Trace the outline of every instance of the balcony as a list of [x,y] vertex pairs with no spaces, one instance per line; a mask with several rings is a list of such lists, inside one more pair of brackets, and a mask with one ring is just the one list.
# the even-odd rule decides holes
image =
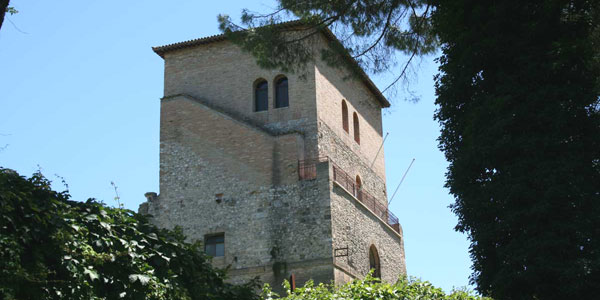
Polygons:
[[[373,213],[398,233],[400,233],[400,227],[398,218],[380,201],[362,188],[344,171],[334,163],[330,162],[333,170],[333,181],[343,188]],[[298,172],[300,180],[310,180],[316,178],[316,165],[322,162],[329,161],[328,157],[319,157],[319,158],[304,160],[298,162]]]
[[299,160],[298,163],[298,170],[299,180],[309,180],[316,179],[317,174],[316,171],[316,166],[318,163],[325,162],[329,160],[328,157],[319,157],[310,159],[303,160]]

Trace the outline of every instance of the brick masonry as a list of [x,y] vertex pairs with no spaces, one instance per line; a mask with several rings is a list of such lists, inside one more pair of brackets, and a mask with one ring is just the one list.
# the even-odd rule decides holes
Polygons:
[[[302,76],[285,74],[288,78],[290,107],[273,109],[273,81],[282,73],[260,69],[251,57],[226,40],[214,43],[171,51],[165,54],[165,96],[161,101],[160,164],[160,195],[148,193],[148,201],[140,205],[140,212],[150,214],[155,225],[166,228],[181,227],[190,240],[203,240],[207,234],[225,233],[225,256],[213,258],[213,264],[219,267],[230,266],[230,281],[241,282],[257,276],[276,288],[293,272],[299,285],[308,280],[342,283],[354,278],[363,276],[369,271],[369,249],[373,244],[379,253],[382,279],[392,282],[406,272],[402,236],[372,213],[347,191],[333,181],[331,163],[335,162],[349,174],[360,176],[365,190],[386,204],[383,149],[376,155],[382,141],[381,106],[363,83],[352,79],[344,80],[344,73],[317,60]],[[269,110],[261,112],[253,112],[253,85],[259,77],[269,82]],[[316,179],[298,180],[298,161],[319,156],[330,158],[316,165]],[[349,103],[350,133],[343,131],[341,123],[341,99]],[[361,144],[353,140],[352,112],[359,114]],[[348,247],[347,256],[335,257],[336,249]],[[319,36],[313,42],[324,47],[325,43]]]

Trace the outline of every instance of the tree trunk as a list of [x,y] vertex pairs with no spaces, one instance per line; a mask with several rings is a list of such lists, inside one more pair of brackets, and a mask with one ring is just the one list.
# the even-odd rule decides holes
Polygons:
[[9,4],[10,0],[0,0],[0,28],[1,30],[2,26],[7,9]]

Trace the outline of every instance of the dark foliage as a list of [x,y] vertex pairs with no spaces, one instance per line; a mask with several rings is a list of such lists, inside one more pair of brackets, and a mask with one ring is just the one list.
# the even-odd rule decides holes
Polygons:
[[[232,40],[254,56],[261,67],[289,72],[304,71],[306,63],[314,60],[316,55],[332,66],[340,68],[346,67],[353,76],[363,71],[348,61],[354,60],[366,71],[374,74],[391,71],[398,63],[395,58],[397,53],[406,55],[407,59],[398,67],[397,78],[389,85],[392,86],[407,75],[407,68],[414,57],[434,53],[437,48],[437,41],[431,30],[430,16],[432,9],[427,1],[419,0],[404,1],[392,0],[365,0],[361,1],[347,0],[279,0],[277,10],[267,14],[261,14],[243,10],[240,26],[236,24],[226,15],[219,16],[220,29]],[[338,40],[330,41],[329,47],[322,49],[314,49],[313,38],[327,27],[337,36]],[[297,20],[296,24],[303,26],[272,26],[290,20]]]
[[225,283],[223,271],[213,269],[198,243],[186,243],[180,231],[159,230],[148,222],[147,218],[128,210],[108,207],[91,199],[85,202],[71,201],[67,192],[55,192],[50,187],[50,182],[38,173],[27,179],[8,169],[0,169],[0,299],[257,299],[252,290],[256,287],[254,282],[241,286],[236,286]]
[[[342,46],[332,44],[333,53],[322,53],[324,59],[333,65],[342,65],[335,56],[346,51],[371,73],[385,71],[394,65],[391,54],[398,53],[414,56],[433,52],[439,42],[442,46],[440,74],[436,77],[437,111],[435,117],[441,125],[440,147],[450,163],[447,175],[447,186],[457,201],[451,207],[460,219],[456,229],[469,235],[474,269],[472,280],[481,292],[499,299],[576,299],[598,294],[600,288],[600,2],[579,0],[511,1],[440,0],[422,1],[280,1],[278,9],[270,14],[243,13],[242,23],[252,30],[239,34],[237,42],[256,57],[260,65],[267,68],[292,68],[314,56],[310,51],[291,40],[273,26],[257,27],[281,22],[283,15],[300,19],[310,29],[330,28],[342,42]],[[222,31],[230,34],[241,30],[225,16],[220,18]],[[405,74],[405,64],[400,77]]]
[[471,241],[470,252],[474,263],[472,279],[480,292],[498,299],[589,299],[600,293],[600,107],[598,87],[598,23],[599,4],[594,1],[506,1],[434,0],[433,23],[442,44],[443,54],[440,59],[440,73],[436,78],[437,104],[439,108],[435,116],[442,126],[440,146],[450,163],[447,175],[447,186],[457,201],[451,207],[459,218],[457,230],[468,234]]
[[0,0],[0,29],[1,29],[5,16],[6,13],[9,12],[9,8],[10,0]]

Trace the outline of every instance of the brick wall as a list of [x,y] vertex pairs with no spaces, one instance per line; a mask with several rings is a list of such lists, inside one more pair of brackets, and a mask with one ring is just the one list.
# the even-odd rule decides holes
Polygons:
[[[369,165],[375,160],[373,168],[381,179],[385,180],[385,170],[383,149],[377,154],[383,140],[382,132],[381,106],[374,96],[360,80],[349,77],[349,72],[331,67],[321,60],[316,60],[315,73],[318,119],[322,121],[350,148],[355,152],[362,161]],[[345,100],[348,107],[349,133],[342,128],[342,100]],[[354,141],[353,112],[358,114],[360,129],[360,145]]]
[[[353,176],[359,173],[365,190],[385,203],[385,176],[383,150],[378,154],[372,169],[370,165],[382,141],[381,108],[371,93],[361,82],[343,79],[344,73],[319,61],[301,74],[287,74],[290,107],[274,109],[274,80],[281,72],[260,69],[251,57],[229,42],[217,42],[165,53],[165,96],[161,102],[160,195],[140,207],[153,216],[153,222],[162,227],[181,226],[190,240],[204,240],[204,235],[225,232],[225,256],[214,258],[213,264],[222,267],[230,265],[231,282],[239,282],[258,276],[276,288],[293,272],[299,285],[311,278],[318,282],[343,281],[356,276],[363,276],[368,270],[368,247],[373,244],[380,252],[383,279],[394,281],[398,274],[405,273],[402,238],[383,223],[331,181],[330,161],[317,164],[317,179],[298,181],[298,160],[326,156]],[[260,77],[269,82],[269,110],[262,112],[253,112],[253,84]],[[341,127],[341,99],[346,99],[349,110],[349,135]],[[359,113],[361,144],[353,141],[352,112]],[[345,260],[333,259],[334,248],[346,245],[351,249]],[[313,45],[317,51],[323,41],[319,38]]]
[[[294,272],[299,284],[311,278],[327,282],[333,278],[333,268],[331,262],[331,215],[329,206],[328,169],[318,169],[318,179],[309,181],[299,181],[297,170],[298,157],[303,153],[304,135],[295,131],[287,134],[273,132],[236,119],[227,114],[208,107],[201,99],[180,95],[161,100],[161,149],[160,196],[148,204],[148,211],[153,217],[153,222],[162,227],[170,228],[181,226],[189,240],[204,240],[204,235],[225,232],[225,256],[214,258],[213,263],[221,268],[231,264],[231,278],[235,283],[258,276],[278,289],[282,280]],[[224,195],[217,202],[216,194]]]
[[364,276],[370,270],[369,263],[369,249],[373,244],[378,252],[380,260],[381,279],[393,283],[402,275],[406,275],[405,257],[404,252],[402,232],[398,233],[384,223],[386,222],[378,218],[349,193],[333,182],[331,198],[333,249],[348,247],[348,256],[335,258],[336,271],[335,280],[337,284],[346,282],[352,278]]
[[[316,120],[316,104],[314,90],[314,75],[311,68],[303,74],[286,74],[276,71],[262,69],[256,65],[254,58],[248,54],[241,51],[238,47],[227,41],[221,41],[198,47],[183,49],[165,54],[165,96],[185,94],[204,99],[211,105],[232,112],[244,119],[249,119],[260,124],[271,124],[272,128],[285,129],[302,121],[308,122]],[[274,109],[274,79],[281,75],[287,76],[290,102],[289,107]],[[268,81],[269,107],[268,111],[254,112],[254,84],[259,77]],[[301,76],[305,74],[306,78],[302,80]]]

